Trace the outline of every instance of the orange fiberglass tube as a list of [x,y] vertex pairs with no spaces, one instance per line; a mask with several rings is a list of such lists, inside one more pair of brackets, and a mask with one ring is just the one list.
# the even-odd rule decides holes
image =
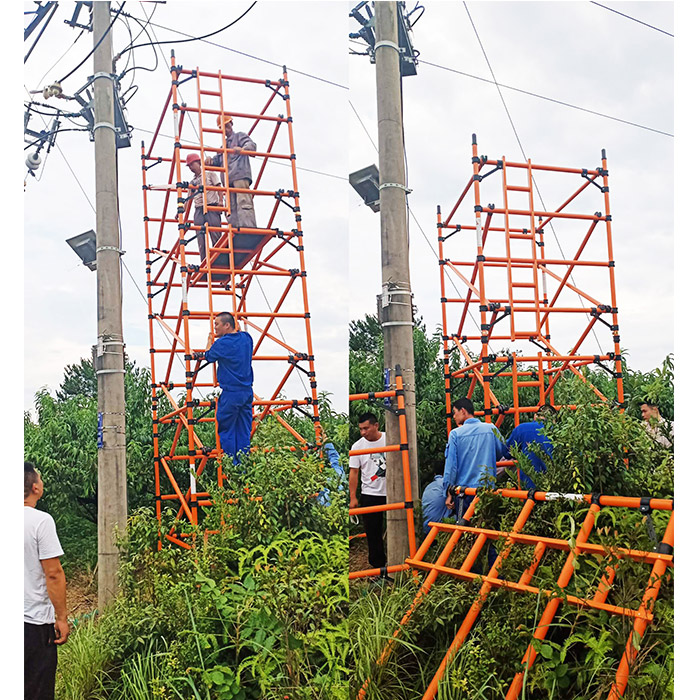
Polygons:
[[[494,588],[504,588],[518,592],[546,596],[548,602],[537,624],[534,639],[544,640],[563,599],[574,606],[605,611],[612,615],[628,617],[633,621],[633,627],[608,700],[621,700],[626,687],[630,667],[639,653],[639,642],[649,624],[653,621],[653,609],[664,575],[673,562],[673,500],[663,499],[526,491],[515,489],[499,489],[493,493],[505,498],[516,498],[525,502],[511,531],[507,532],[454,524],[430,522],[431,530],[414,556],[405,561],[411,568],[426,571],[428,575],[411,605],[377,661],[378,666],[385,664],[403,627],[408,623],[415,609],[440,574],[466,581],[480,579],[482,584],[477,596],[422,699],[430,700],[436,696],[439,684],[448,665],[476,622],[488,594]],[[649,552],[620,547],[610,547],[587,542],[598,514],[605,507],[640,509],[644,507],[670,512],[663,539],[655,552]],[[568,540],[530,535],[521,532],[536,503],[563,499],[589,506],[572,548]],[[605,602],[619,564],[624,558],[648,564],[653,567],[639,608],[622,607]],[[576,557],[588,554],[605,557],[612,560],[606,567],[594,596],[587,599],[568,594],[564,590],[571,581]],[[555,590],[546,590],[529,584],[547,548],[570,552],[560,572]],[[499,577],[499,568],[515,545],[533,546],[533,559],[516,582]],[[502,538],[506,543],[487,576],[472,573],[471,569],[485,542]],[[477,536],[461,566],[457,568],[446,565],[457,543],[465,533]],[[423,559],[439,532],[452,534],[433,564]],[[516,674],[505,698],[516,700],[520,697],[524,676],[523,672]],[[455,493],[475,496],[465,516],[466,521],[473,517],[479,489],[456,487]],[[528,647],[522,662],[528,669],[535,662],[537,654],[532,643]],[[371,680],[367,679],[357,695],[358,700],[365,698]]]

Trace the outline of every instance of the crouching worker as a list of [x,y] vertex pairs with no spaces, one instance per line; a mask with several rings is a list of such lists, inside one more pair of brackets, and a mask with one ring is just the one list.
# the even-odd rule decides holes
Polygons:
[[439,522],[452,516],[452,512],[445,503],[445,496],[443,486],[443,465],[436,465],[434,480],[427,485],[423,491],[421,503],[422,507],[423,533],[427,535],[431,529],[429,525],[430,522]]
[[236,328],[236,323],[232,313],[222,312],[214,318],[214,338],[210,335],[207,350],[203,353],[195,353],[195,358],[217,363],[217,379],[222,391],[217,404],[216,416],[219,438],[222,450],[231,456],[234,464],[239,464],[238,454],[249,450],[252,424],[253,380],[252,360],[253,342],[249,333]]

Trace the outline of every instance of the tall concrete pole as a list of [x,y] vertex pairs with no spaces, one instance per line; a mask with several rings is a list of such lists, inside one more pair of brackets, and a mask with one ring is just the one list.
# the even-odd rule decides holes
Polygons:
[[98,463],[98,606],[101,611],[117,594],[119,554],[114,537],[115,531],[125,529],[127,515],[125,428],[124,349],[122,330],[122,301],[119,233],[117,207],[116,148],[114,126],[114,99],[111,31],[102,39],[110,24],[110,2],[93,2],[93,33],[95,45],[100,42],[94,53],[94,80],[96,219],[98,334],[96,358],[99,422]]
[[[405,178],[400,67],[399,63],[397,2],[383,0],[375,2],[375,46],[380,186],[380,212],[382,275],[382,293],[379,304],[384,342],[384,366],[390,370],[393,382],[395,366],[401,367],[406,388],[406,413],[413,503],[418,500],[418,470],[416,432],[412,304],[409,267],[409,250],[405,193]],[[389,564],[400,564],[409,555],[409,547],[405,513],[401,511],[387,511],[387,543]],[[387,502],[405,501],[400,453],[387,453]],[[387,445],[400,443],[398,417],[387,411],[386,418]]]

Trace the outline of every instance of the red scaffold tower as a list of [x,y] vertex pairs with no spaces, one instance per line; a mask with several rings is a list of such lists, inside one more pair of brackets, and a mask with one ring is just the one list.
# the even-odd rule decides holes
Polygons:
[[[142,143],[142,169],[151,371],[156,510],[160,522],[165,502],[175,505],[178,519],[196,525],[199,507],[210,504],[210,495],[199,486],[206,478],[223,487],[222,452],[215,423],[217,377],[215,367],[195,359],[194,353],[204,351],[216,314],[227,310],[253,338],[254,397],[252,435],[266,419],[275,420],[286,427],[301,450],[310,445],[284,418],[292,408],[313,421],[316,446],[321,442],[317,392],[289,88],[286,67],[280,80],[249,78],[179,66],[171,55],[171,83],[157,127],[148,147]],[[228,161],[239,152],[226,147],[225,118],[233,117],[234,130],[254,138],[257,151],[242,150],[252,160],[253,180],[248,191],[229,181]],[[258,227],[244,227],[230,217],[237,193],[252,193]],[[202,183],[197,190],[187,185],[192,176],[185,162],[192,152],[201,159]],[[194,226],[194,196],[200,195],[205,222]],[[189,546],[174,527],[166,537],[178,545]],[[214,226],[207,212],[218,212],[222,224]],[[221,168],[206,162],[221,153]],[[172,115],[172,134],[165,126],[168,109]],[[239,111],[242,105],[257,105],[258,110]],[[218,185],[206,177],[214,172]]]
[[[472,140],[472,174],[451,212],[443,220],[440,208],[437,213],[447,425],[450,432],[452,394],[461,383],[468,382],[467,395],[471,398],[478,383],[483,389],[485,410],[476,412],[499,425],[508,413],[518,425],[523,414],[533,413],[545,403],[557,407],[554,390],[560,378],[571,373],[586,381],[582,368],[595,364],[613,375],[618,405],[624,402],[606,153],[602,151],[602,166],[589,169],[549,166],[480,157],[475,134]],[[535,206],[535,191],[540,181],[560,198],[561,204],[551,212]],[[497,396],[492,381],[498,375],[511,377],[512,397]],[[611,333],[612,349],[603,353],[595,331],[603,327]],[[579,246],[572,258],[551,253],[561,238],[570,250],[574,241]],[[456,351],[460,354],[461,368],[451,370],[451,356]],[[478,332],[467,330],[469,316],[477,324]],[[601,402],[609,400],[588,383]],[[574,188],[570,183],[575,177],[584,182]],[[456,292],[448,297],[448,280]],[[507,343],[508,350],[493,346]],[[595,296],[583,288],[596,290]]]

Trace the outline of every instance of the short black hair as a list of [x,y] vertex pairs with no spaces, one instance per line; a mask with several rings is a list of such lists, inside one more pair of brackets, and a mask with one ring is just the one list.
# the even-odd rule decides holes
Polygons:
[[452,403],[452,410],[461,410],[466,409],[470,415],[474,415],[474,411],[475,411],[473,403],[470,398],[461,398]]
[[371,412],[365,412],[359,416],[358,420],[358,424],[368,421],[372,424],[377,424],[378,422],[376,415]]
[[658,408],[659,405],[658,402],[653,400],[648,397],[644,397],[639,404],[640,406],[645,404],[653,408]]
[[229,312],[224,311],[217,314],[216,317],[221,319],[224,324],[228,324],[235,328],[236,328],[236,323],[233,315]]
[[24,498],[26,498],[30,495],[33,486],[39,478],[39,475],[34,464],[25,460],[24,465]]
[[543,416],[554,416],[556,413],[556,409],[549,404],[545,404],[538,407],[536,413]]

